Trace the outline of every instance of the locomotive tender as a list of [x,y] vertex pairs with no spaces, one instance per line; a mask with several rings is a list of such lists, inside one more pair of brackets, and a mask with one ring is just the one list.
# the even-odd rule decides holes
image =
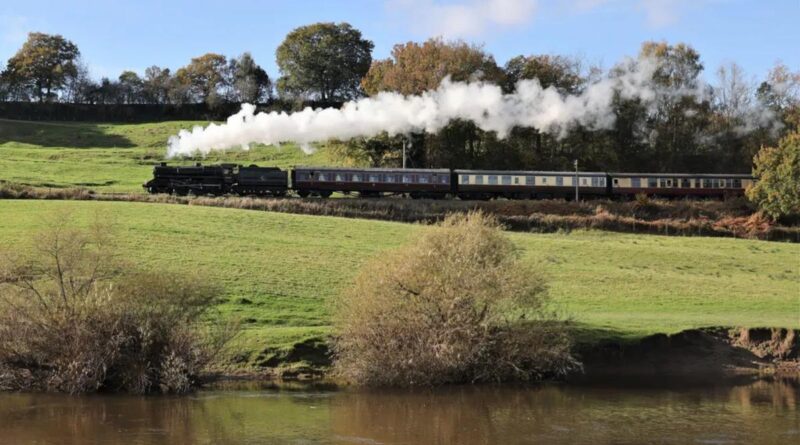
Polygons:
[[153,178],[142,186],[150,193],[168,193],[180,195],[220,195],[229,194],[267,196],[283,196],[291,190],[301,197],[316,196],[326,198],[336,191],[347,194],[355,193],[363,197],[379,197],[387,195],[402,195],[414,198],[433,198],[488,199],[502,197],[510,199],[564,198],[574,197],[576,181],[580,196],[597,198],[632,197],[637,194],[662,197],[699,197],[718,198],[741,195],[756,180],[752,176],[739,174],[693,174],[574,172],[420,169],[324,167],[295,167],[291,172],[274,167],[244,166],[235,164],[180,166],[169,166],[162,163],[154,167]]

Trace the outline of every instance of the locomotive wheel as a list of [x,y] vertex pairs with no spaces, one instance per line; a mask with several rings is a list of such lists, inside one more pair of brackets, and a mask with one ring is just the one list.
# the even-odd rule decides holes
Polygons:
[[310,193],[308,191],[304,190],[301,190],[297,191],[298,196],[299,196],[302,198],[306,198],[308,197]]

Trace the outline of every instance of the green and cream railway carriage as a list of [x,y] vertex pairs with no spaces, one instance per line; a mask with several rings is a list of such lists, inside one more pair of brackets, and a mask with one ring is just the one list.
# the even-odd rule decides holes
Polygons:
[[[568,172],[536,171],[496,171],[474,170],[454,170],[454,174],[457,184],[458,196],[464,199],[487,199],[495,197],[503,197],[515,199],[570,197],[574,196],[576,185],[576,174]],[[608,175],[602,172],[579,172],[577,176],[579,192],[584,196],[605,196],[610,193]]]

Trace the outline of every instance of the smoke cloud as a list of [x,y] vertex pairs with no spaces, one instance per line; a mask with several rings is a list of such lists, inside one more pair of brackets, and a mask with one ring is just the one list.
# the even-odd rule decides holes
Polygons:
[[591,83],[580,95],[566,95],[551,87],[543,88],[537,79],[518,82],[515,94],[504,94],[499,86],[483,82],[455,82],[445,79],[438,89],[416,96],[405,96],[394,93],[381,93],[375,96],[346,103],[341,109],[306,109],[294,113],[276,112],[255,114],[255,105],[243,104],[241,111],[228,118],[226,123],[184,130],[169,139],[168,157],[208,153],[214,151],[240,147],[247,150],[252,143],[275,145],[290,141],[307,148],[311,143],[333,139],[346,140],[356,137],[372,137],[384,132],[393,135],[421,132],[435,133],[455,119],[471,121],[483,130],[495,132],[502,139],[516,126],[533,127],[546,132],[563,135],[571,126],[581,125],[590,129],[608,129],[615,123],[612,105],[615,92],[624,98],[637,98],[651,103],[657,95],[650,82],[657,64],[647,59],[639,62],[628,61],[621,73]]

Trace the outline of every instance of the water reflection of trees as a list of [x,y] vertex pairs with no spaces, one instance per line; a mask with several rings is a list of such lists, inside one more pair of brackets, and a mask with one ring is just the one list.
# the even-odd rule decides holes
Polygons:
[[0,394],[0,443],[79,444],[221,444],[306,442],[311,443],[457,443],[462,445],[496,443],[583,443],[590,444],[659,442],[682,443],[729,440],[745,443],[787,443],[787,434],[800,430],[800,386],[797,379],[746,385],[693,388],[642,388],[553,386],[531,387],[456,387],[430,391],[407,392],[398,390],[325,392],[260,390],[207,392],[185,397],[68,396],[37,394]]
[[502,443],[585,443],[589,444],[658,442],[689,443],[697,441],[736,440],[751,443],[756,439],[771,443],[800,426],[797,410],[798,386],[782,383],[763,382],[748,386],[665,390],[649,388],[626,390],[618,387],[598,388],[551,387],[519,389],[466,387],[416,393],[376,391],[343,394],[332,402],[332,431],[343,440],[370,440],[382,443],[448,443],[471,444]]

